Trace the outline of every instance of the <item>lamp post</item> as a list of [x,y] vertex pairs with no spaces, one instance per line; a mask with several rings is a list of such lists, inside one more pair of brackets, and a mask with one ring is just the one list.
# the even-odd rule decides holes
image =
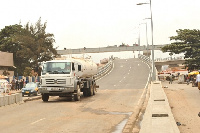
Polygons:
[[151,0],[150,1],[150,3],[138,3],[137,5],[149,4],[150,6],[150,10],[151,18],[150,16],[151,22],[151,26],[152,40],[152,81],[155,81],[156,80],[155,69],[154,55],[154,51],[153,38],[153,25],[152,12],[151,4]]

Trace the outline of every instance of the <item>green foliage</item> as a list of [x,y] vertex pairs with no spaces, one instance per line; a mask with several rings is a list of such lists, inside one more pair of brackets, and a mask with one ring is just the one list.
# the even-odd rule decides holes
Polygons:
[[25,69],[23,75],[24,76],[32,76],[31,72],[32,70],[33,69],[29,67],[25,67]]
[[172,40],[176,41],[168,45],[163,47],[162,50],[164,52],[169,52],[177,54],[184,53],[186,61],[185,63],[186,67],[188,67],[189,70],[200,69],[200,34],[200,30],[195,30],[197,29],[191,30],[187,29],[181,30],[183,29],[180,29],[175,32],[177,32],[177,36],[174,36],[170,37],[170,40]]
[[0,51],[8,52],[13,53],[14,64],[17,68],[16,72],[15,70],[15,76],[17,71],[18,75],[22,75],[26,67],[30,67],[33,68],[38,67],[39,62],[51,60],[53,57],[57,56],[57,52],[55,48],[53,48],[53,44],[55,43],[54,35],[49,33],[46,33],[46,27],[47,23],[46,21],[43,25],[41,22],[41,18],[39,18],[35,25],[30,24],[28,23],[24,26],[15,24],[15,25],[6,26],[5,28],[0,31]]

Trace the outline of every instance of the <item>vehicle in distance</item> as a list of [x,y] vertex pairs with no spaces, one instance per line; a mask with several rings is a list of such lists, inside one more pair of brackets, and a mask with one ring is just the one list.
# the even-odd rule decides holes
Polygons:
[[39,83],[37,82],[30,82],[26,84],[25,88],[22,88],[22,96],[27,95],[29,96],[32,95],[32,94],[37,96],[38,94],[38,89]]

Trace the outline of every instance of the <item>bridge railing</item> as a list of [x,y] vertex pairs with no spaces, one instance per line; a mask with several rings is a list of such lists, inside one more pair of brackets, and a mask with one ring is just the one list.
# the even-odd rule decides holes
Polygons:
[[94,76],[97,81],[99,79],[111,71],[113,67],[113,58],[110,58],[108,62],[107,64],[106,62],[106,65],[102,67],[98,68],[98,73]]
[[184,57],[185,56],[181,56],[177,57],[172,57],[160,58],[156,58],[155,61],[167,61],[180,60],[185,60]]
[[149,66],[152,67],[151,64],[152,64],[152,60],[147,56],[139,54],[138,57],[138,58],[147,63],[148,63]]

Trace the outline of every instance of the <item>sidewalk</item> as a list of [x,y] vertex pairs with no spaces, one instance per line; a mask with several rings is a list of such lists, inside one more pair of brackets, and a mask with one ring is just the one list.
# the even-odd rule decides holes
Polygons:
[[192,87],[192,84],[187,85],[186,83],[182,84],[178,84],[178,82],[176,81],[171,84],[168,83],[170,82],[165,81],[161,83],[163,84],[164,90],[168,98],[171,109],[174,117],[177,123],[178,121],[179,125],[178,127],[181,133],[196,133],[200,132],[200,118],[198,115],[200,111],[200,95],[199,91],[197,87]]
[[160,81],[156,81],[156,82],[151,83],[150,93],[150,97],[148,103],[141,125],[140,133],[178,133],[180,132],[177,126],[172,113],[169,105],[168,100],[164,91],[162,87],[162,85]]

